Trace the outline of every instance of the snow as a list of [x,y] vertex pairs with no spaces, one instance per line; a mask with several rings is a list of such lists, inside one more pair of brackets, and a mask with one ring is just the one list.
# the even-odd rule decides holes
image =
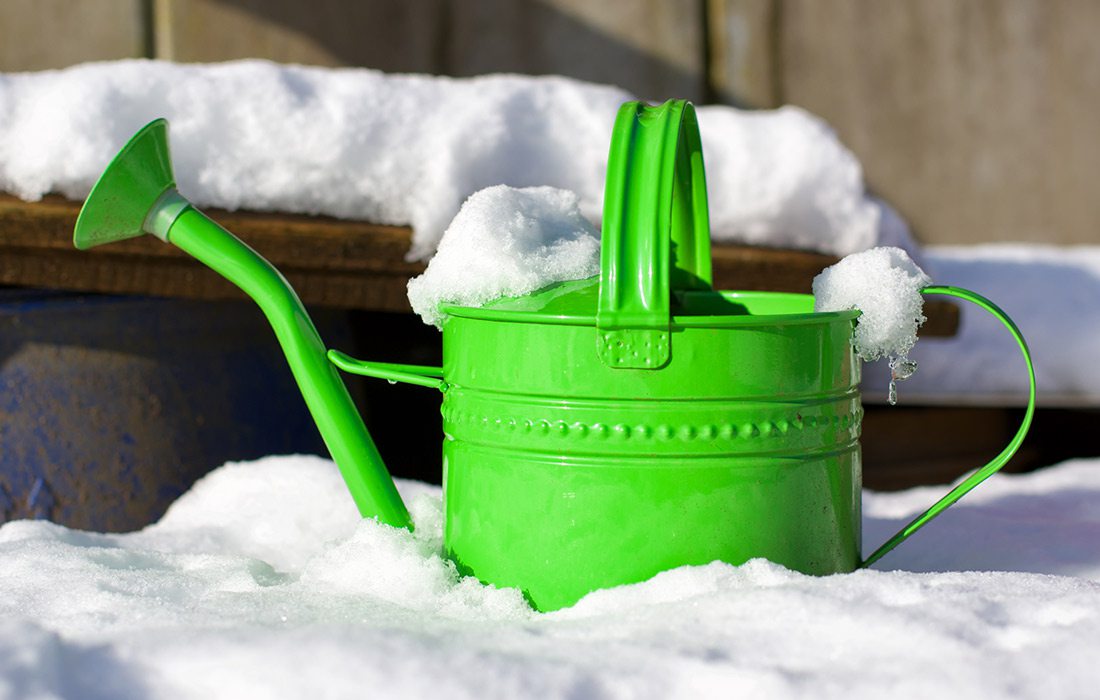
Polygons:
[[[758,559],[738,567],[717,563],[668,571],[647,582],[593,593],[571,608],[546,615],[532,612],[515,590],[497,590],[460,577],[441,555],[440,489],[415,482],[398,483],[418,526],[415,534],[360,520],[332,462],[300,455],[227,465],[207,476],[176,502],[160,522],[136,533],[116,535],[73,531],[44,521],[15,521],[0,528],[0,698],[360,697],[365,690],[380,697],[727,697],[741,693],[774,698],[986,697],[1085,698],[1094,694],[1100,650],[1100,461],[1075,461],[1024,476],[996,476],[867,571],[824,577],[807,577]],[[926,487],[894,494],[864,493],[865,552],[869,552],[947,489]]]
[[[198,483],[157,524],[128,535],[81,532],[40,520],[0,525],[0,698],[410,697],[662,697],[876,698],[891,696],[1086,698],[1095,695],[1100,637],[1100,460],[1078,460],[1024,476],[995,476],[867,571],[812,578],[761,560],[674,569],[645,582],[592,593],[572,608],[543,615],[530,610],[519,593],[461,577],[442,553],[441,489],[417,482],[398,482],[417,524],[415,534],[360,520],[335,467],[326,459],[296,456],[225,465]],[[491,76],[461,79],[243,62],[207,65],[125,60],[33,74],[0,74],[0,188],[31,200],[53,191],[80,200],[115,152],[138,127],[158,116],[168,117],[179,187],[201,206],[312,213],[414,226],[412,256],[425,259],[440,251],[410,295],[422,311],[447,300],[467,304],[597,272],[597,235],[610,128],[625,91],[558,77]],[[878,245],[905,247],[942,284],[968,287],[991,298],[1017,321],[1034,352],[1041,402],[1096,403],[1100,398],[1100,247],[1063,249],[1017,245],[915,249],[904,223],[886,203],[866,195],[859,164],[821,120],[795,107],[755,113],[715,106],[699,108],[714,238],[847,254]],[[911,350],[922,369],[908,384],[905,401],[1020,401],[1027,376],[1009,334],[984,311],[965,305],[957,338],[926,339]],[[925,487],[892,494],[864,493],[864,553],[869,553],[947,490]],[[868,356],[904,352],[909,341],[890,335],[866,345]],[[889,381],[881,364],[866,368],[863,394],[871,398]],[[901,288],[921,278],[904,264]],[[465,276],[476,283],[450,292],[446,285]]]
[[[498,75],[459,79],[420,75],[392,75],[370,70],[288,66],[255,60],[203,65],[133,60],[80,65],[59,71],[0,75],[0,189],[32,201],[51,191],[82,200],[113,155],[140,126],[157,117],[167,117],[180,192],[201,206],[318,214],[414,227],[412,257],[428,259],[464,200],[479,189],[501,184],[517,187],[550,186],[578,193],[581,211],[594,223],[599,222],[611,129],[619,104],[635,98],[621,89],[564,78]],[[706,160],[712,229],[716,239],[815,249],[844,255],[881,243],[911,247],[908,232],[886,205],[866,195],[860,164],[822,120],[796,107],[749,113],[720,105],[697,109]]]
[[[483,188],[503,184],[519,188],[547,186],[576,192],[580,213],[598,225],[611,127],[618,104],[633,97],[620,89],[558,77],[490,76],[466,79],[281,65],[260,61],[186,65],[153,61],[116,61],[36,73],[0,74],[0,188],[33,200],[52,190],[80,200],[125,139],[153,117],[168,116],[178,181],[183,192],[202,206],[313,213],[414,226],[413,257],[429,258],[465,199]],[[709,105],[698,109],[706,160],[711,219],[714,239],[818,249],[844,255],[879,245],[903,247],[938,283],[972,288],[993,300],[1014,318],[1033,349],[1041,405],[1095,405],[1100,404],[1100,373],[1094,369],[1100,346],[1100,247],[1056,248],[1032,245],[916,248],[903,221],[886,203],[865,193],[860,164],[821,120],[795,107],[757,113]],[[1008,333],[984,311],[961,304],[962,328],[955,339],[925,338],[910,354],[921,369],[906,385],[903,402],[1021,404],[1026,398],[1026,372]],[[885,396],[890,374],[885,362],[865,367],[864,395],[869,401]]]
[[600,249],[599,233],[581,214],[577,195],[569,191],[546,187],[518,189],[501,185],[480,190],[467,200],[445,233],[437,252],[423,274],[409,281],[408,294],[412,308],[426,323],[440,326],[442,319],[438,305],[447,302],[475,308],[500,297],[525,295],[556,282],[586,278],[599,273]]
[[865,361],[873,361],[883,357],[904,359],[916,343],[918,326],[924,322],[922,289],[932,284],[930,279],[900,248],[879,247],[850,255],[819,273],[812,282],[815,312],[823,312],[859,309],[862,315],[858,318],[853,340],[858,355]]

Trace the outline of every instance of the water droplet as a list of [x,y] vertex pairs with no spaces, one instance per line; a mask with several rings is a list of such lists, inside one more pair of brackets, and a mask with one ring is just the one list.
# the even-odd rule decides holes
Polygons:
[[890,361],[890,366],[892,378],[899,381],[907,379],[913,375],[917,368],[916,362],[912,361],[907,358],[896,358]]
[[917,366],[916,362],[911,360],[906,357],[892,357],[889,361],[889,366],[891,373],[891,377],[888,392],[888,403],[892,406],[897,404],[897,382],[905,380],[909,378],[916,372]]

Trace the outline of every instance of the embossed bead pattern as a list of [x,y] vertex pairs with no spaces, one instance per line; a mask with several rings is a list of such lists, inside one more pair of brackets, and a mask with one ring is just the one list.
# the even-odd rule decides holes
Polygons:
[[[615,442],[652,442],[708,445],[760,443],[760,449],[768,449],[762,442],[792,437],[791,449],[801,449],[807,441],[797,438],[806,437],[810,443],[822,445],[850,442],[858,437],[863,411],[858,401],[843,401],[817,408],[823,412],[819,416],[802,409],[794,414],[746,422],[726,421],[695,422],[660,420],[653,422],[625,422],[569,420],[553,416],[554,413],[570,413],[568,408],[546,412],[547,417],[515,415],[489,416],[477,410],[468,410],[449,400],[443,407],[445,429],[452,437],[484,444],[497,442],[508,443],[514,439],[538,441],[525,443],[532,447],[549,447],[561,441],[578,441],[600,444]],[[665,407],[663,411],[654,409],[653,414],[676,414]]]

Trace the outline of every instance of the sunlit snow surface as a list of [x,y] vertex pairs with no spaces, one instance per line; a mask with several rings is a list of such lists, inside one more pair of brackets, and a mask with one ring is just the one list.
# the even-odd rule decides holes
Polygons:
[[[413,256],[427,258],[463,201],[477,190],[493,185],[561,187],[578,193],[584,215],[599,223],[608,150],[617,108],[635,97],[620,89],[565,78],[498,75],[459,79],[422,75],[393,75],[371,70],[288,66],[260,61],[186,65],[155,61],[116,61],[36,73],[0,74],[0,189],[32,200],[52,191],[82,200],[113,155],[138,128],[156,117],[167,117],[180,191],[201,206],[310,213],[414,226]],[[904,223],[887,206],[866,194],[860,164],[822,120],[796,107],[750,112],[722,106],[700,107],[699,122],[705,152],[712,228],[716,237],[775,246],[807,247],[845,254],[878,244],[911,245]]]
[[902,249],[891,247],[878,247],[850,255],[824,270],[813,279],[814,311],[821,312],[857,309],[861,311],[852,340],[858,353],[865,362],[885,357],[905,357],[915,344],[918,325],[924,321],[922,289],[932,282]]
[[[274,457],[218,469],[176,502],[161,522],[135,534],[107,535],[72,531],[46,522],[17,521],[0,527],[0,697],[158,698],[445,697],[729,697],[738,692],[760,697],[1095,697],[1100,639],[1100,462],[1073,462],[1026,476],[996,476],[880,562],[874,570],[814,579],[759,560],[736,568],[720,563],[666,572],[645,583],[591,594],[573,608],[546,615],[531,612],[515,590],[496,590],[462,578],[440,556],[440,490],[411,481],[399,484],[418,524],[416,535],[359,520],[332,463],[314,457]],[[865,494],[865,551],[880,543],[944,490],[941,486],[893,494]]]

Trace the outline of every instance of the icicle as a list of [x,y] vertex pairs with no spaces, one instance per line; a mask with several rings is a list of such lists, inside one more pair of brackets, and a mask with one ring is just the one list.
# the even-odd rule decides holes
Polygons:
[[906,357],[891,357],[889,360],[889,367],[891,372],[891,376],[888,393],[888,403],[892,406],[897,404],[897,393],[896,386],[897,382],[906,380],[914,374],[917,368],[916,362],[911,360]]

